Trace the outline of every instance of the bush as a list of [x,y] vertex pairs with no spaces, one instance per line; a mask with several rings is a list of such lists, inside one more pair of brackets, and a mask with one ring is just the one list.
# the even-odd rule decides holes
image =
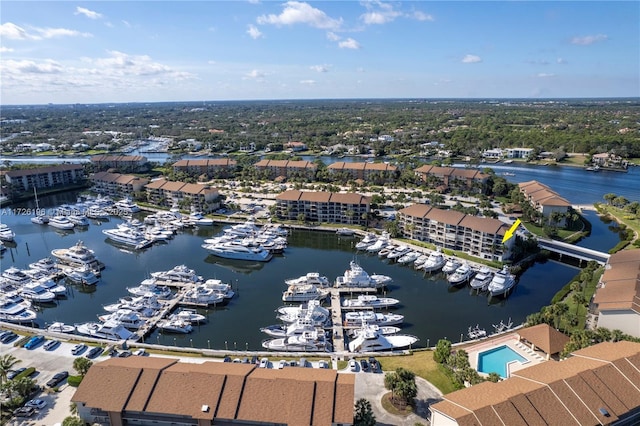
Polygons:
[[23,377],[30,377],[36,370],[37,369],[33,367],[29,367],[24,371],[17,375],[14,379],[15,380],[17,380]]
[[81,382],[83,378],[83,376],[77,375],[72,375],[68,377],[67,382],[70,386],[74,387],[78,387]]

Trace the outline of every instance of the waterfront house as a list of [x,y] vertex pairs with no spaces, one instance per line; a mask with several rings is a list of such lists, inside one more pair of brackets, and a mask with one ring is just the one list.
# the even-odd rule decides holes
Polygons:
[[485,382],[442,396],[444,400],[431,405],[431,426],[477,425],[573,425],[577,426],[596,425],[636,425],[640,420],[640,343],[620,341],[602,343],[573,352],[570,357],[561,361],[551,360],[512,372],[509,378],[497,383]]
[[571,203],[562,197],[550,188],[542,183],[533,180],[524,182],[518,184],[520,192],[524,194],[526,200],[550,222],[553,213],[557,212],[562,215],[556,225],[562,227],[566,226],[566,214],[572,207]]
[[292,141],[290,142],[289,142],[285,145],[287,149],[289,149],[293,152],[307,151],[307,147],[305,143],[296,141]]
[[207,361],[202,363],[180,362],[175,358],[135,357],[113,358],[92,365],[71,400],[77,407],[80,418],[88,424],[111,425],[141,425],[162,424],[180,426],[231,425],[307,425],[325,426],[351,425],[353,420],[355,374],[339,374],[333,369],[291,368],[280,369],[260,368],[254,364],[230,363]]
[[634,337],[640,338],[640,249],[621,251],[610,256],[591,303],[598,314],[598,327],[603,327],[613,330],[617,329]]
[[85,181],[84,165],[78,164],[62,164],[62,165],[24,169],[11,170],[4,173],[4,178],[10,188],[11,193],[22,192],[33,192],[33,188],[52,188],[81,183]]
[[434,188],[439,187],[443,189],[456,189],[471,190],[475,192],[484,192],[489,175],[474,169],[470,169],[449,167],[444,167],[429,165],[424,165],[414,170],[415,175],[418,179]]
[[263,159],[256,163],[254,166],[259,173],[261,177],[272,180],[277,178],[284,179],[295,177],[302,177],[309,180],[315,180],[316,171],[318,166],[314,162],[299,160],[301,161],[285,160],[269,160]]
[[532,149],[534,148],[507,148],[502,152],[506,152],[506,157],[512,159],[514,158],[519,159],[528,159],[534,150]]
[[339,193],[290,190],[276,196],[276,214],[279,218],[289,220],[297,220],[302,216],[305,221],[334,223],[356,225],[365,225],[370,208],[370,198],[356,193]]
[[144,191],[144,186],[149,183],[148,179],[132,175],[106,172],[102,172],[94,173],[91,177],[94,191],[100,194],[107,195],[113,198],[122,198],[129,197],[134,193]]
[[94,166],[95,170],[100,171],[104,171],[110,169],[116,169],[120,172],[134,173],[137,172],[144,172],[148,170],[149,164],[146,157],[138,155],[95,155],[90,158],[91,162]]
[[226,158],[220,158],[216,159],[184,159],[178,161],[172,165],[174,172],[183,172],[193,176],[206,175],[223,178],[232,176],[237,166],[237,162],[235,160]]
[[379,184],[396,181],[397,176],[397,167],[386,163],[379,163],[357,162],[350,163],[344,162],[336,162],[331,164],[327,167],[327,171],[331,174],[340,176],[347,179],[358,179],[375,184]]
[[158,206],[169,208],[179,205],[183,208],[189,207],[201,212],[206,213],[216,210],[220,207],[219,198],[219,193],[217,188],[213,188],[208,185],[194,184],[175,181],[169,181],[162,178],[153,181],[145,186],[147,194],[148,201]]
[[509,258],[514,239],[510,238],[504,245],[501,240],[510,226],[496,219],[478,217],[451,210],[443,210],[424,204],[414,204],[398,211],[399,226],[404,237],[433,244],[442,248],[461,251],[482,259],[497,261],[503,261]]

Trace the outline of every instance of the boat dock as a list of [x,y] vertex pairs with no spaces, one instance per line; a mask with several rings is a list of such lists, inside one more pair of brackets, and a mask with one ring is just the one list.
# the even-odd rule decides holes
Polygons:
[[[333,352],[338,353],[345,353],[345,342],[344,337],[346,328],[343,324],[342,309],[341,303],[342,295],[356,293],[376,293],[377,289],[373,287],[333,287],[329,291],[331,302],[331,307],[333,338]],[[353,329],[357,327],[349,327]]]
[[154,316],[148,319],[142,327],[135,331],[135,333],[138,337],[138,339],[143,341],[145,337],[152,332],[155,328],[157,323],[161,320],[165,318],[181,303],[182,299],[183,292],[181,289],[174,297],[168,300],[164,307],[157,312]]

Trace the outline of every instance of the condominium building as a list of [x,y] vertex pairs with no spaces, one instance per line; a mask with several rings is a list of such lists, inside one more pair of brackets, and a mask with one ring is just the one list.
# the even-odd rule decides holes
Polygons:
[[496,219],[476,217],[451,210],[443,210],[423,204],[415,204],[398,211],[399,224],[404,237],[416,240],[428,242],[443,248],[461,251],[479,258],[495,261],[502,261],[508,259],[514,239],[509,239],[504,245],[502,239],[510,226]]
[[81,183],[85,180],[84,166],[80,164],[63,164],[55,166],[27,169],[11,170],[4,173],[5,180],[9,186],[12,193],[19,192],[33,192],[33,188],[50,188]]
[[188,159],[180,160],[172,165],[174,172],[184,172],[193,175],[200,175],[205,174],[223,178],[226,177],[232,176],[237,166],[237,162],[235,160],[226,158],[220,158],[216,159]]
[[327,169],[329,173],[346,177],[353,179],[358,179],[377,184],[379,184],[396,181],[397,167],[386,163],[351,162],[336,162],[329,165]]
[[88,424],[109,425],[164,425],[187,426],[238,425],[305,425],[330,426],[351,425],[353,421],[355,375],[339,373],[333,369],[291,368],[279,369],[259,368],[254,364],[228,363],[209,361],[200,363],[184,362],[169,358],[135,356],[127,358],[112,358],[92,365],[71,400],[77,407],[80,418]]
[[[571,209],[572,204],[547,186],[537,181],[533,180],[524,182],[518,184],[521,193],[523,193],[527,201],[546,218],[549,220],[554,212],[565,214]],[[566,217],[562,216],[556,224],[562,227],[566,226]]]
[[303,215],[305,221],[361,225],[366,224],[368,215],[370,211],[370,198],[359,194],[353,193],[307,192],[296,190],[288,190],[276,196],[276,213],[279,218],[290,220],[297,220]]
[[121,172],[131,172],[129,173],[146,171],[148,169],[149,165],[147,158],[139,155],[95,155],[90,159],[96,170],[103,171],[110,169],[116,169]]
[[435,166],[431,165],[423,165],[413,171],[419,180],[427,184],[431,187],[444,191],[454,188],[458,189],[473,190],[480,193],[484,191],[489,175],[474,169]]
[[93,184],[93,190],[101,194],[107,195],[114,198],[122,198],[131,196],[132,193],[144,191],[144,187],[149,183],[149,179],[143,178],[133,175],[104,172],[99,172],[94,174],[90,177]]
[[268,179],[302,177],[311,180],[315,179],[318,164],[308,161],[276,160],[265,160],[263,159],[256,163],[254,166],[261,176]]
[[213,211],[219,208],[219,193],[217,188],[213,188],[208,185],[194,184],[175,181],[169,181],[162,178],[153,181],[146,185],[145,188],[149,202],[159,206],[170,208],[179,205],[188,204],[193,209],[206,213]]

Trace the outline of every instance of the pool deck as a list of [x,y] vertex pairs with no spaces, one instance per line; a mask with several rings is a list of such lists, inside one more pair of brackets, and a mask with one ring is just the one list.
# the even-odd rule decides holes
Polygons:
[[[527,360],[523,363],[516,361],[508,363],[507,368],[508,375],[514,372],[546,361],[546,356],[543,352],[531,350],[531,347],[519,341],[517,333],[510,333],[503,336],[465,347],[469,357],[469,363],[473,368],[477,370],[478,362],[478,354],[485,351],[502,346],[507,346]],[[481,375],[486,376],[485,373],[480,372]]]

